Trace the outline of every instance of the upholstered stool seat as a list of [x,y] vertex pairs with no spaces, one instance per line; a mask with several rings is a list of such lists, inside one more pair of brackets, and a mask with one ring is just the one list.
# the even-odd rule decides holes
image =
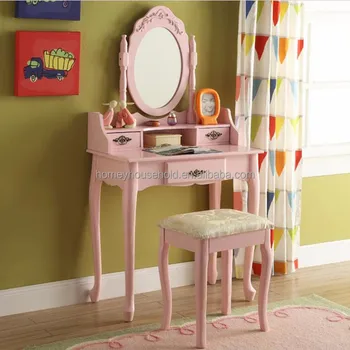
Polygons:
[[[170,329],[172,309],[172,300],[168,269],[168,252],[170,244],[180,248],[195,252],[195,277],[196,299],[196,348],[206,348],[206,311],[208,258],[210,253],[222,251],[222,313],[226,315],[231,313],[232,275],[233,249],[251,246],[260,245],[262,260],[262,270],[260,280],[258,308],[260,327],[263,331],[268,331],[267,304],[272,265],[272,253],[270,239],[270,229],[274,226],[269,220],[252,214],[230,209],[217,209],[176,215],[163,219],[159,224],[161,231],[160,238],[159,269],[164,307],[164,312],[162,324],[162,329]],[[252,298],[245,296],[251,301],[255,294],[255,290]]]
[[215,210],[210,210],[174,215],[162,220],[159,224],[161,228],[182,233],[197,239],[205,239],[226,236],[241,233],[267,229],[272,227],[272,223],[267,219],[250,213],[229,209],[213,209]]

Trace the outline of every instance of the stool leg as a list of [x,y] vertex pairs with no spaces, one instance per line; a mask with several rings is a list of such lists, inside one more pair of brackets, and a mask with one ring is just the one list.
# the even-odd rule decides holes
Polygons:
[[159,258],[158,265],[160,278],[162,295],[163,301],[163,318],[161,326],[162,329],[165,330],[169,329],[170,327],[172,315],[172,294],[169,277],[169,270],[168,257],[169,245],[165,239],[165,230],[161,228],[160,233],[160,241]]
[[250,246],[245,248],[244,267],[243,284],[245,300],[250,301],[254,300],[255,295],[256,291],[252,285],[251,279],[252,273],[252,267],[254,255],[254,246]]
[[208,276],[208,280],[209,284],[214,285],[216,284],[218,274],[217,269],[217,253],[211,253],[209,257],[209,261]]
[[[249,156],[250,167],[250,171],[255,175],[248,180],[248,212],[259,216],[260,185],[259,177],[258,154]],[[251,281],[252,273],[252,267],[254,255],[254,246],[250,246],[245,248],[244,270],[244,274],[243,279],[245,299],[251,301],[254,299],[256,292],[252,285]]]
[[207,282],[208,264],[208,260],[209,247],[208,240],[199,240],[197,249],[195,253],[195,281],[196,303],[196,347],[203,350],[206,346],[206,319],[207,297]]
[[[221,189],[222,185],[221,181],[220,181],[210,184],[209,185],[209,205],[210,209],[220,209],[221,205]],[[216,252],[210,254],[209,259],[208,276],[208,280],[209,284],[214,285],[216,284],[218,272],[217,271],[217,253]]]
[[222,281],[221,285],[222,291],[222,304],[221,308],[224,315],[228,315],[231,314],[231,308],[232,286],[232,274],[233,254],[233,250],[229,250],[221,252],[222,270]]
[[268,296],[269,289],[272,270],[272,251],[270,243],[270,230],[266,230],[265,242],[260,245],[260,247],[262,258],[262,267],[260,279],[259,293],[258,306],[258,310],[260,326],[260,330],[267,332],[269,329],[267,314]]

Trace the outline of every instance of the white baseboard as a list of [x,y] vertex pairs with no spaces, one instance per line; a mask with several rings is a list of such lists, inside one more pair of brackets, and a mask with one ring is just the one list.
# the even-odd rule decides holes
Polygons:
[[[41,284],[32,286],[9,289],[0,291],[0,317],[3,316],[58,307],[82,303],[89,301],[88,292],[93,284],[93,277],[85,277],[85,278]],[[302,268],[346,261],[350,261],[350,240],[304,246],[300,247],[299,256],[299,267]],[[135,294],[143,293],[160,290],[160,285],[158,271],[157,267],[135,270]],[[101,295],[100,300],[125,296],[124,272],[104,274],[102,278]],[[170,265],[169,270],[171,285],[174,288],[194,284],[194,263],[191,262]],[[218,259],[218,280],[221,276],[220,259]]]
[[[88,294],[93,285],[93,276],[83,278],[36,285],[5,290],[0,291],[0,317],[3,316],[34,311],[83,303],[90,301]],[[158,267],[150,267],[152,268],[139,269],[135,271],[134,288],[136,294],[160,290],[160,284]],[[103,274],[101,287],[100,300],[121,297],[125,295],[125,283],[124,272]],[[175,288],[194,284],[194,262],[173,264],[169,266],[169,275],[172,288]],[[221,279],[220,257],[218,260],[218,279]]]
[[299,264],[299,268],[317,266],[343,262],[350,261],[350,239],[348,240],[336,241],[303,246],[300,247],[298,256]]

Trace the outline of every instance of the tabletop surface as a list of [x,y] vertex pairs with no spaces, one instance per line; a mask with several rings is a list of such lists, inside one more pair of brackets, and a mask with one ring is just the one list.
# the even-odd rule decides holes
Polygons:
[[233,145],[219,145],[215,146],[199,146],[202,148],[208,148],[220,151],[220,153],[191,154],[171,156],[165,156],[145,151],[141,149],[129,149],[121,151],[118,151],[113,154],[109,154],[100,152],[93,151],[88,149],[87,152],[103,157],[116,160],[116,161],[129,162],[144,162],[185,161],[190,160],[213,159],[217,159],[231,157],[235,157],[243,155],[249,155],[263,153],[263,150]]

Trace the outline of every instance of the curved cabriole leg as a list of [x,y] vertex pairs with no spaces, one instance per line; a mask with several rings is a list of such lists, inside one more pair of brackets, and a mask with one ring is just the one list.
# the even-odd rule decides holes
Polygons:
[[[259,216],[259,206],[260,188],[258,162],[258,155],[250,155],[250,172],[254,174],[248,182],[248,212]],[[252,285],[251,281],[253,260],[254,256],[254,246],[245,247],[244,270],[243,280],[244,288],[244,293],[246,301],[251,301],[255,298],[256,291]]]
[[206,346],[206,320],[207,298],[207,285],[208,263],[209,247],[208,240],[202,240],[198,242],[198,246],[195,253],[195,284],[196,306],[196,347],[203,350]]
[[222,286],[221,284],[222,292],[222,304],[221,308],[224,315],[228,315],[231,314],[231,308],[232,286],[232,278],[233,256],[233,250],[229,250],[227,251],[223,251],[221,255],[222,269]]
[[[209,185],[209,208],[212,209],[220,209],[221,205],[221,182],[216,182]],[[217,253],[211,253],[209,258],[208,279],[209,284],[213,285],[216,284],[218,272],[217,274]]]
[[101,189],[102,181],[97,178],[97,161],[96,156],[93,156],[90,180],[89,193],[89,202],[90,218],[92,245],[93,249],[94,269],[94,285],[92,289],[89,294],[92,302],[97,302],[99,298],[101,283],[102,268],[101,255],[100,228],[100,205]]
[[256,293],[256,291],[252,285],[251,279],[252,273],[252,268],[254,253],[254,246],[250,246],[245,248],[244,267],[243,283],[245,300],[250,301],[254,300]]
[[165,240],[165,231],[161,228],[160,235],[159,262],[158,264],[159,270],[163,303],[163,318],[162,322],[161,329],[168,330],[170,327],[172,315],[172,294],[169,277],[169,265],[168,260],[169,244]]
[[272,250],[270,242],[270,230],[266,230],[265,241],[260,247],[262,258],[262,269],[260,279],[259,293],[258,308],[259,319],[260,325],[260,329],[265,332],[269,330],[269,327],[267,315],[268,295],[271,277],[272,271],[272,263],[273,257]]
[[123,191],[123,201],[124,235],[124,246],[125,268],[125,295],[124,318],[125,322],[130,322],[133,320],[135,307],[134,306],[134,280],[135,258],[135,237],[136,215],[136,209],[138,186],[138,181],[135,175],[138,171],[138,163],[130,163],[130,178],[125,181]]

